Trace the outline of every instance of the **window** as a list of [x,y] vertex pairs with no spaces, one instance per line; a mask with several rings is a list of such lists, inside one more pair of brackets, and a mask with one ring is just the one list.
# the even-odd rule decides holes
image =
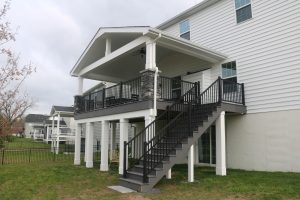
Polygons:
[[186,20],[184,21],[179,24],[180,32],[180,37],[185,39],[190,40],[190,25],[189,20]]
[[222,77],[224,80],[223,85],[224,83],[224,93],[229,93],[238,91],[237,90],[236,86],[237,80],[236,65],[236,61],[231,62],[222,64]]
[[252,18],[252,11],[251,4],[251,0],[235,0],[235,6],[236,10],[237,22],[238,23],[245,21]]

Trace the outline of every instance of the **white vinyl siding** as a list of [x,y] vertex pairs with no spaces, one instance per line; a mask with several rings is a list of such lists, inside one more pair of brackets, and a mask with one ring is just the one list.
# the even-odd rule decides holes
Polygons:
[[[192,32],[191,41],[218,51],[229,56],[229,61],[233,60],[237,60],[237,72],[238,82],[245,83],[246,102],[248,113],[264,112],[296,109],[300,109],[300,40],[300,1],[290,0],[252,0],[251,5],[254,18],[246,23],[236,24],[235,0],[223,0],[189,17]],[[221,73],[221,67],[217,66],[212,69],[212,81],[216,79]],[[177,27],[179,24],[175,24],[165,30],[171,34],[179,36],[173,26]]]

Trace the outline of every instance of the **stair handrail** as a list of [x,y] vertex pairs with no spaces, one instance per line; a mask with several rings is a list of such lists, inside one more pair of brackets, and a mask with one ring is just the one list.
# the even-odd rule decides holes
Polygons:
[[[184,103],[192,99],[196,99],[197,97],[200,93],[200,82],[195,82],[193,87],[189,90],[176,101],[176,102],[169,106],[167,106],[167,109],[162,113],[152,122],[143,129],[135,136],[130,140],[128,142],[124,141],[124,151],[123,172],[123,176],[126,177],[127,171],[127,157],[129,153],[129,150],[127,150],[130,144],[131,144],[140,137],[142,137],[142,139],[141,139],[144,145],[144,142],[150,139],[150,137],[147,130],[151,129],[152,126],[163,118],[165,117],[169,117],[170,116],[165,116],[172,110],[176,111],[177,110],[181,110],[182,102]],[[138,161],[142,159],[143,157],[144,156],[139,156],[139,158],[137,158]],[[181,107],[175,107],[179,105]],[[196,97],[191,97],[191,96],[195,96]]]

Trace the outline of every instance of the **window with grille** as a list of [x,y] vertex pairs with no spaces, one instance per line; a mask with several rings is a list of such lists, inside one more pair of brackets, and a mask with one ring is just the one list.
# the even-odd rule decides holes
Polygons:
[[236,12],[237,23],[240,23],[247,20],[252,18],[252,13],[251,0],[235,0],[235,4]]
[[186,21],[183,21],[179,23],[180,33],[180,37],[185,39],[190,40],[190,25],[189,20],[184,20]]

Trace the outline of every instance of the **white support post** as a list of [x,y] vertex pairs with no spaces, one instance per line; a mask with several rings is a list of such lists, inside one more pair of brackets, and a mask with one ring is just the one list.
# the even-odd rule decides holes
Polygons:
[[[126,158],[124,158],[124,141],[128,141],[128,120],[126,119],[120,119],[120,141],[119,158],[119,174],[123,174],[123,169],[124,159],[128,159]],[[127,164],[129,163],[127,162],[126,162]]]
[[81,151],[81,124],[77,123],[76,126],[75,141],[75,150],[74,161],[74,165],[80,165],[81,163],[81,157],[80,159]]
[[52,123],[51,136],[51,152],[54,152],[54,146],[53,141],[54,143],[53,139],[54,131],[54,117],[52,114]]
[[223,110],[220,115],[218,119],[216,121],[216,175],[225,176],[226,176],[226,146],[225,127],[225,113]]
[[109,144],[110,142],[109,147],[109,159],[111,162],[113,155],[113,143],[114,139],[113,128],[113,123],[109,123]]
[[166,179],[171,179],[172,177],[172,168],[170,168],[167,173],[166,175]]
[[[146,127],[150,124],[155,120],[155,116],[151,115],[146,116],[144,117],[145,121],[145,127]],[[146,140],[147,142],[151,140],[155,135],[155,130],[153,129],[155,128],[151,129],[151,131],[147,132],[146,135]]]
[[109,121],[102,121],[101,124],[102,129],[101,134],[101,158],[100,171],[107,171],[109,170],[108,163],[108,158],[109,140],[109,133],[110,135],[109,128]]
[[56,154],[60,153],[59,152],[59,148],[60,136],[60,113],[58,113],[57,122],[56,138]]
[[87,123],[86,124],[86,142],[87,140],[86,144],[87,146],[86,151],[87,149],[86,156],[86,168],[93,168],[93,133],[94,135],[93,130],[94,132],[93,128],[93,124],[89,122]]
[[78,95],[82,95],[83,93],[83,78],[82,77],[78,77]]
[[189,148],[188,155],[188,182],[194,182],[194,145],[193,145]]
[[46,141],[48,144],[49,136],[49,126],[46,126]]
[[110,38],[106,38],[106,45],[105,56],[109,55],[111,52],[111,39]]
[[155,69],[156,67],[156,45],[155,41],[151,40],[146,43],[146,60],[145,69]]

